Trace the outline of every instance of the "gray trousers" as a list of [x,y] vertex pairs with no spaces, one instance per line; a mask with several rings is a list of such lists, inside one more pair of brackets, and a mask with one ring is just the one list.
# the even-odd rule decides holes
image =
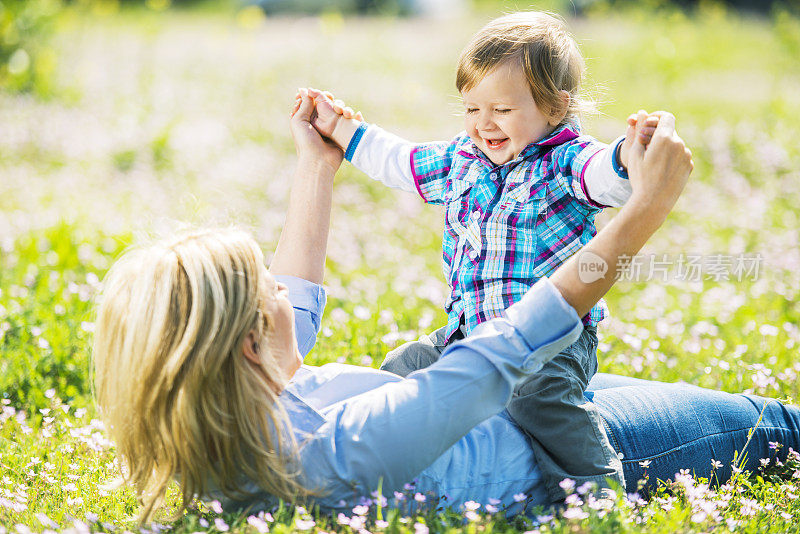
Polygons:
[[[528,435],[552,504],[561,503],[567,495],[558,483],[568,477],[578,485],[591,481],[602,488],[609,486],[607,478],[625,486],[621,463],[607,436],[603,421],[594,405],[584,397],[588,382],[597,371],[597,339],[595,327],[585,327],[578,340],[560,353],[516,388],[507,407],[508,412],[514,420]],[[418,341],[406,343],[388,353],[380,368],[403,376],[432,364],[439,359],[447,344],[444,327],[428,335],[422,335]],[[451,337],[451,344],[464,338],[463,327]]]

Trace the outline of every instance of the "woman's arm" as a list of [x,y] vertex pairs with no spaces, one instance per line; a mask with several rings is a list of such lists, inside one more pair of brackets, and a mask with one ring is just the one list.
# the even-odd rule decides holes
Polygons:
[[[577,253],[560,267],[550,278],[570,305],[582,316],[614,285],[621,261],[636,254],[664,221],[683,190],[693,166],[690,152],[675,131],[675,120],[671,114],[659,112],[660,120],[646,151],[640,136],[636,135],[629,157],[628,173],[633,192],[629,201],[603,230]],[[647,114],[640,110],[637,120],[637,133],[646,127]]]
[[286,218],[270,268],[272,275],[289,275],[322,284],[330,220],[333,179],[342,161],[343,153],[338,147],[323,140],[310,122],[314,108],[313,99],[301,88],[301,102],[299,108],[290,121],[292,133],[298,156],[298,161],[294,176]]

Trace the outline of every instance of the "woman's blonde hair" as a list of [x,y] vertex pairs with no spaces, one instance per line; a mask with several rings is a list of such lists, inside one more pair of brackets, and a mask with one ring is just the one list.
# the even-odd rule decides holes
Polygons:
[[[270,319],[262,312],[267,293],[261,249],[247,233],[237,230],[207,230],[191,232],[127,252],[107,273],[98,311],[93,352],[96,398],[108,431],[116,444],[124,482],[133,484],[142,505],[140,519],[148,522],[163,503],[166,490],[173,478],[180,483],[183,509],[209,489],[209,481],[231,498],[241,497],[242,475],[270,494],[288,500],[306,492],[297,479],[296,447],[285,412],[276,397],[287,381],[274,359],[269,356],[265,341]],[[257,369],[243,356],[242,346],[249,331],[257,332],[262,363]]]
[[[567,30],[564,20],[556,15],[542,12],[518,12],[495,19],[482,28],[471,40],[462,51],[458,62],[456,85],[459,92],[472,89],[490,72],[502,64],[510,62],[515,63],[521,67],[527,79],[534,100],[542,112],[548,116],[564,115],[564,121],[577,119],[580,113],[592,109],[592,104],[581,97],[580,84],[584,69],[584,62],[576,42]],[[565,110],[561,91],[566,91],[571,98]]]

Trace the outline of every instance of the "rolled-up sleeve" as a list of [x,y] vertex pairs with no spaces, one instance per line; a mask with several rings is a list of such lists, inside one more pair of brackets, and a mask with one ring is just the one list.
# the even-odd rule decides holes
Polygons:
[[321,319],[326,302],[326,293],[322,286],[300,278],[283,275],[279,275],[274,278],[288,287],[289,291],[288,297],[294,308],[295,324],[295,332],[300,352],[304,358],[315,344],[320,327]]
[[582,328],[581,320],[548,279],[542,279],[516,304],[507,310],[506,316],[480,324],[468,338],[449,347],[438,362],[427,368],[410,374],[406,379],[389,383],[330,407],[324,414],[326,420],[303,450],[303,464],[311,482],[321,484],[338,500],[343,495],[367,495],[381,484],[384,492],[399,488],[410,481],[479,423],[501,411],[508,402],[517,383],[540,368],[563,349],[576,340]]

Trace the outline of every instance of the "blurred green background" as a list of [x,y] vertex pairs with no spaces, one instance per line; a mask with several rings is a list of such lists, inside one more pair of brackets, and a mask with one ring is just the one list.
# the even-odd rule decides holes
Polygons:
[[[707,259],[760,255],[760,271],[744,279],[704,276],[694,282],[675,276],[619,283],[607,298],[611,314],[599,327],[601,371],[781,397],[800,397],[800,124],[800,24],[796,2],[718,2],[519,2],[443,0],[421,4],[296,2],[289,6],[208,1],[0,0],[0,401],[0,498],[0,524],[34,524],[34,513],[42,510],[58,521],[93,513],[124,525],[137,506],[131,491],[110,494],[98,487],[114,471],[112,451],[95,424],[80,418],[94,414],[89,373],[94,301],[110,263],[141,235],[167,233],[184,224],[239,224],[252,231],[270,257],[281,228],[295,157],[287,120],[298,86],[328,89],[364,113],[367,120],[414,141],[449,139],[463,128],[462,106],[454,85],[455,63],[462,46],[483,24],[505,12],[523,9],[552,9],[565,17],[587,60],[585,93],[597,102],[598,112],[583,117],[584,130],[607,143],[624,132],[625,116],[640,109],[667,109],[677,116],[678,131],[693,151],[696,169],[673,214],[648,245],[645,254],[700,255]],[[377,366],[387,351],[443,324],[446,289],[440,267],[442,212],[409,194],[389,190],[345,164],[337,177],[326,279],[329,299],[318,344],[307,360],[311,365],[334,361]],[[761,531],[785,532],[790,524],[764,511]],[[43,411],[56,408],[68,411],[53,431]],[[70,469],[42,475],[41,460]],[[654,522],[653,531],[674,531],[675,523]],[[5,505],[12,497],[31,504],[13,509]],[[610,209],[599,218],[600,226],[615,214]],[[739,517],[734,499],[728,516]],[[754,496],[764,505],[774,497]],[[200,528],[190,519],[186,532]]]

